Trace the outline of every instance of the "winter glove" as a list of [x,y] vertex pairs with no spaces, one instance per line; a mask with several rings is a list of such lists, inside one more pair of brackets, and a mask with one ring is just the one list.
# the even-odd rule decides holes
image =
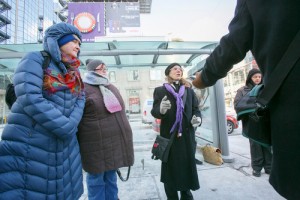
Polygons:
[[201,125],[202,120],[201,119],[200,117],[196,117],[194,114],[191,121],[192,126],[195,127],[199,127],[197,126]]
[[167,110],[171,108],[171,104],[169,100],[167,100],[167,96],[164,96],[164,97],[161,102],[160,107],[160,112],[161,114],[165,114],[167,111]]

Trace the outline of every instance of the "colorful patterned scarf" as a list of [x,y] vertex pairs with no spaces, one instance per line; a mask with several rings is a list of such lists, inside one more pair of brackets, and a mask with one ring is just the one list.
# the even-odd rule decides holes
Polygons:
[[67,62],[64,62],[65,66],[66,66],[67,72],[65,75],[58,71],[47,68],[44,73],[44,77],[43,90],[47,91],[50,95],[58,91],[66,90],[70,90],[72,94],[77,95],[77,96],[82,95],[83,89],[83,85],[81,77],[78,68],[80,65],[80,60],[75,57],[71,57],[64,54],[62,54],[62,58],[65,58],[62,60],[67,60]]
[[183,85],[180,86],[178,93],[175,92],[173,87],[169,84],[165,83],[164,86],[168,92],[172,94],[176,100],[176,104],[177,108],[176,113],[176,120],[173,125],[170,131],[171,135],[175,129],[178,125],[178,136],[179,138],[182,134],[182,126],[183,112],[184,108],[183,101],[182,97],[183,97],[185,90],[185,86]]

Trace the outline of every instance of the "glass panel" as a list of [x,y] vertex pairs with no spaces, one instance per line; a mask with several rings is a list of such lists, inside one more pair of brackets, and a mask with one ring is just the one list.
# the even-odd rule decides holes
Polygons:
[[121,55],[120,57],[122,65],[130,65],[139,66],[139,64],[144,64],[142,65],[148,64],[149,67],[153,60],[153,55]]
[[[108,67],[109,68],[115,66],[116,62],[115,57],[113,56],[81,56],[79,57],[81,61],[84,65],[85,65],[87,59],[95,59],[102,60]],[[81,66],[82,69],[85,69],[85,67],[86,66]]]
[[107,42],[98,42],[96,43],[82,43],[81,48],[82,49],[86,50],[87,51],[103,50],[107,50],[109,49],[108,44]]
[[120,42],[113,42],[113,43],[117,48],[118,49],[128,49],[141,50],[150,49],[155,50],[153,49],[158,49],[159,45],[160,45],[165,42],[159,41],[141,41],[137,42],[137,41],[124,41]]
[[168,48],[171,49],[175,48],[176,50],[176,48],[179,49],[177,48],[184,49],[202,49],[207,48],[207,46],[212,44],[212,42],[168,42]]
[[189,55],[181,54],[179,55],[160,55],[158,59],[158,63],[171,63],[175,62],[180,63],[186,63],[186,62],[190,56],[190,53]]
[[196,129],[196,137],[203,139],[210,142],[213,142],[212,120],[210,101],[210,89],[208,88],[204,89],[194,89],[195,92],[199,102],[199,108],[201,112],[202,116],[202,125]]

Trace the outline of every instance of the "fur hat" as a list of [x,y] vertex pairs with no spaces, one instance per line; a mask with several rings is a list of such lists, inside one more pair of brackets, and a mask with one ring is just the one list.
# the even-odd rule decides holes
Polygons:
[[92,60],[89,59],[86,61],[87,65],[87,71],[94,71],[99,65],[104,64],[105,66],[105,63],[101,60],[96,60],[98,59]]
[[180,64],[176,63],[171,63],[165,70],[165,75],[168,76],[170,72],[170,71],[173,67],[177,65],[178,66],[181,68],[182,68]]

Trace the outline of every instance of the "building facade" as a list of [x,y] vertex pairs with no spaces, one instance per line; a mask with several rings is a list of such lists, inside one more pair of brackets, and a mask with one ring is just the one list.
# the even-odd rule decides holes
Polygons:
[[253,68],[258,68],[258,67],[254,59],[253,55],[249,52],[243,61],[235,65],[232,69],[223,80],[224,86],[225,106],[228,108],[233,110],[233,104],[236,93],[239,88],[245,85],[245,84],[249,70]]
[[0,18],[2,26],[0,26],[1,36],[0,44],[15,44],[38,43],[42,43],[43,34],[44,30],[50,26],[61,21],[61,19],[56,15],[55,11],[57,7],[62,6],[58,3],[56,3],[52,0],[32,0],[28,1],[24,0],[0,0],[1,8]]

